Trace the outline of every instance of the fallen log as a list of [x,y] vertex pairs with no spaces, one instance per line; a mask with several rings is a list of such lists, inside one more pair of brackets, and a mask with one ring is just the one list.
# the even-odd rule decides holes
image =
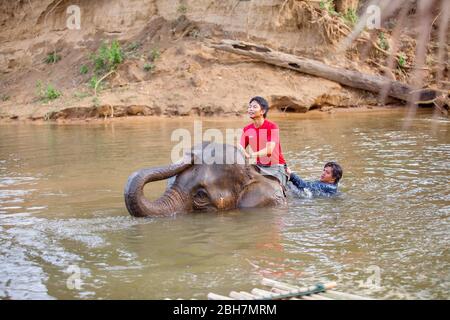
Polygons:
[[267,47],[245,42],[232,40],[223,40],[219,43],[211,43],[210,46],[217,49],[249,57],[274,65],[294,70],[330,80],[351,87],[366,90],[372,92],[379,93],[388,88],[387,95],[404,101],[416,103],[431,103],[440,96],[439,92],[432,89],[417,89],[407,84],[387,78],[382,76],[366,74],[359,72],[330,66],[315,60],[303,58],[289,54],[273,50]]

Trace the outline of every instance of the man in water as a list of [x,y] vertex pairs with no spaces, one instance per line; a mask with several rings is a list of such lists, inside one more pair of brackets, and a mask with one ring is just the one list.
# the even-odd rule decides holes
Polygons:
[[[282,153],[279,136],[279,130],[276,124],[266,119],[269,108],[268,102],[262,97],[256,96],[251,99],[248,106],[248,114],[252,121],[252,123],[244,127],[240,142],[242,148],[246,158],[256,158],[256,166],[260,169],[261,174],[276,177],[284,188],[287,184],[286,163]],[[246,151],[247,146],[251,146],[249,152]]]
[[289,176],[289,181],[300,191],[309,190],[313,196],[331,196],[336,194],[339,181],[342,177],[343,171],[340,165],[334,162],[329,162],[325,164],[319,181],[306,181],[302,180],[299,176],[294,173],[288,168],[287,172]]

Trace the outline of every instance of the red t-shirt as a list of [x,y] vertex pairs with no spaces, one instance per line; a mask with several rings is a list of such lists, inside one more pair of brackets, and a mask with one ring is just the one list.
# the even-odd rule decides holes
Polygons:
[[285,164],[285,160],[282,153],[279,137],[279,129],[277,125],[269,120],[265,119],[262,125],[258,128],[255,127],[253,123],[248,125],[243,129],[243,133],[241,137],[240,144],[245,148],[250,144],[251,149],[255,152],[259,151],[265,148],[268,142],[275,142],[275,147],[270,157],[265,156],[261,157],[257,157],[257,164],[266,165]]

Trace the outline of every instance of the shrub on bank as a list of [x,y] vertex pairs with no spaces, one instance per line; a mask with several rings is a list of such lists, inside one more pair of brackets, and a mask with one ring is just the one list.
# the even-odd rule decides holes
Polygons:
[[51,84],[49,82],[45,87],[39,79],[36,84],[37,94],[40,100],[46,102],[57,99],[58,98],[63,94]]

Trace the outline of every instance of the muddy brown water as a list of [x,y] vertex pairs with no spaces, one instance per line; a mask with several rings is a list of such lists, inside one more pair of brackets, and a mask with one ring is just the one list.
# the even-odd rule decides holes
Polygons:
[[[292,168],[309,180],[318,177],[325,160],[338,160],[345,169],[338,198],[318,199],[289,197],[289,208],[225,212],[218,214],[197,214],[155,219],[139,219],[130,217],[124,205],[123,190],[128,175],[138,168],[167,164],[174,142],[170,141],[172,130],[179,128],[193,129],[192,119],[154,119],[105,123],[62,125],[0,124],[0,298],[25,299],[118,299],[205,298],[208,292],[226,294],[233,290],[247,290],[257,287],[262,276],[293,283],[311,284],[320,281],[338,281],[339,290],[379,298],[404,299],[449,299],[450,195],[450,121],[425,112],[417,114],[406,128],[403,112],[377,113],[371,112],[302,117],[277,117],[285,156]],[[243,119],[204,121],[203,128],[237,128],[248,122]],[[155,183],[144,190],[152,198],[163,192],[164,183]]]

